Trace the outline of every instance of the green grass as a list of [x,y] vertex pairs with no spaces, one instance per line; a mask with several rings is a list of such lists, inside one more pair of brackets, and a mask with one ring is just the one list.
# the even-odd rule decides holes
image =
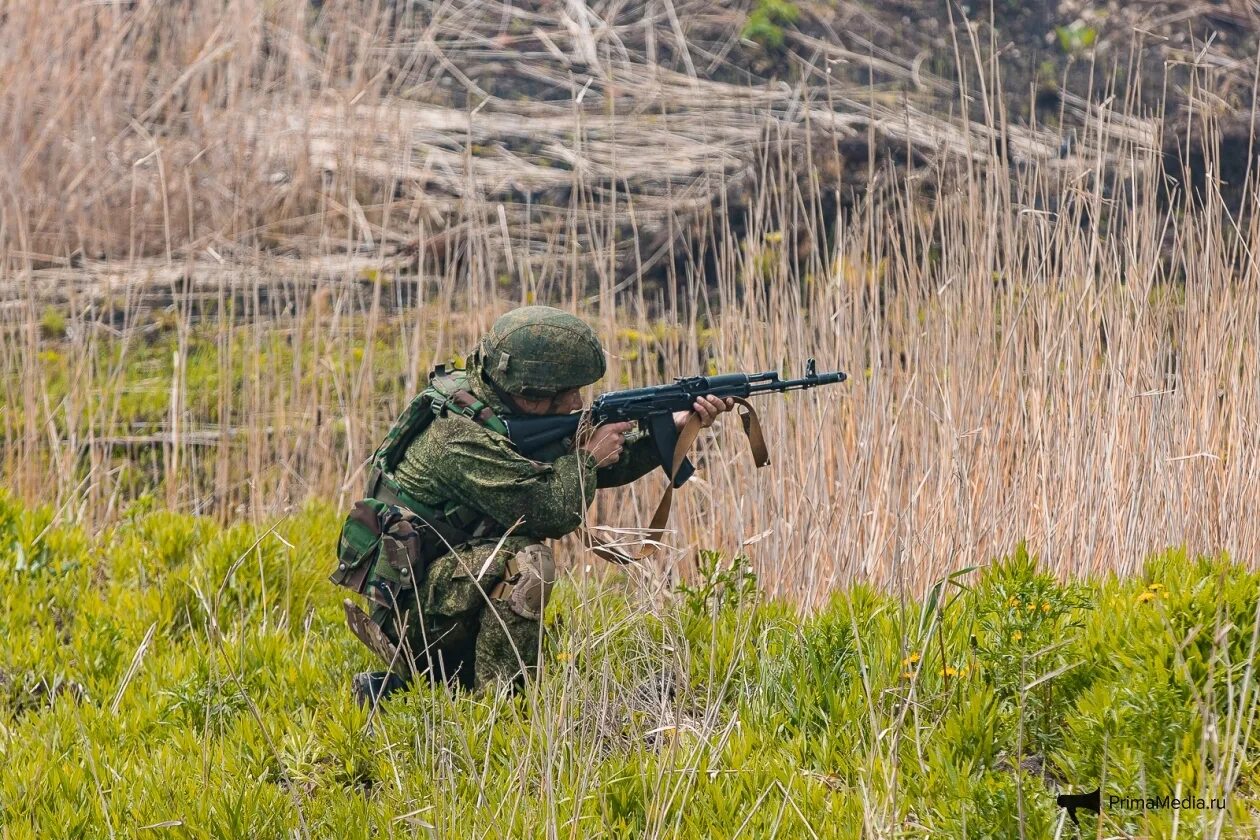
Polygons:
[[[238,417],[249,389],[274,386],[268,377],[275,371],[296,371],[288,387],[296,392],[310,391],[320,377],[334,376],[348,380],[359,373],[365,353],[364,325],[356,323],[354,338],[321,345],[308,333],[295,336],[293,331],[257,329],[247,325],[223,329],[211,323],[190,327],[183,348],[175,331],[155,331],[143,341],[101,340],[92,354],[74,352],[75,348],[66,341],[48,341],[38,358],[41,390],[54,406],[66,406],[70,397],[74,411],[83,416],[107,415],[119,429],[151,428],[169,420],[172,382],[182,385],[184,406],[199,424],[211,426],[225,421],[220,412],[225,408]],[[398,342],[396,322],[378,325],[372,342],[374,358],[382,369],[393,372],[405,370],[405,360]],[[67,410],[53,412],[50,419],[59,434],[66,435]],[[12,398],[0,400],[0,409],[18,411],[21,407]],[[82,389],[84,380],[98,385],[94,388]]]
[[[552,836],[1019,837],[1051,837],[1063,815],[1039,776],[1011,769],[1021,755],[1043,757],[1050,772],[1082,791],[1101,781],[1105,795],[1228,797],[1227,811],[1104,811],[1107,836],[1173,836],[1230,836],[1256,825],[1255,635],[1260,577],[1223,557],[1193,558],[1174,550],[1149,558],[1140,578],[1060,584],[1023,551],[903,600],[858,585],[810,616],[761,597],[746,567],[705,552],[695,583],[655,597],[650,575],[567,578],[551,603],[544,678],[520,697],[454,695],[428,686],[412,689],[372,720],[349,699],[348,680],[373,663],[342,625],[338,591],[325,581],[339,516],[327,507],[309,507],[267,529],[133,508],[121,523],[95,538],[0,496],[0,628],[6,641],[0,656],[0,819],[6,837]],[[1085,813],[1081,829],[1094,837],[1094,816]]]

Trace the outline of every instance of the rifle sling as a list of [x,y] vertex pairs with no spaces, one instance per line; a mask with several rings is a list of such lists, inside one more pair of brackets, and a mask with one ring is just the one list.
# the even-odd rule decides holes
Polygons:
[[[657,551],[671,512],[675,478],[701,430],[700,416],[692,412],[679,436],[674,449],[667,486],[648,526],[647,544],[642,553],[637,556],[626,553],[616,545],[597,536],[587,528],[582,529],[583,540],[588,549],[603,559],[618,564],[629,564],[649,560]],[[756,465],[759,469],[769,464],[770,459],[759,419],[752,405],[743,398],[733,397],[734,402],[742,406],[740,417]]]

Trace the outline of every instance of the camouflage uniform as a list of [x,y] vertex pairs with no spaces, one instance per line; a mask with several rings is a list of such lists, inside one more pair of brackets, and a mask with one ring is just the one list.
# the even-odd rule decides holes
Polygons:
[[[541,619],[554,578],[552,554],[540,540],[561,537],[578,529],[597,488],[619,486],[643,476],[659,464],[650,436],[631,433],[618,463],[597,469],[595,457],[566,441],[533,460],[520,455],[503,436],[464,416],[453,414],[439,417],[409,445],[392,478],[419,502],[441,510],[455,500],[495,524],[506,537],[481,539],[458,545],[432,562],[419,585],[399,592],[393,609],[378,605],[371,617],[394,643],[402,642],[417,671],[455,679],[468,688],[515,681],[535,668],[541,636]],[[530,362],[539,366],[510,381],[514,361],[504,363],[481,350],[470,358],[466,389],[500,416],[515,413],[482,377],[483,369],[498,361],[496,383],[509,379],[512,393],[548,397],[563,388],[529,385],[530,375],[564,381],[564,366],[573,364],[573,354],[552,330],[533,336]],[[496,323],[495,330],[517,325],[517,344],[539,314],[557,311],[530,306],[507,314]],[[590,380],[592,370],[579,371],[576,378]],[[600,355],[598,373],[603,374],[602,349]]]

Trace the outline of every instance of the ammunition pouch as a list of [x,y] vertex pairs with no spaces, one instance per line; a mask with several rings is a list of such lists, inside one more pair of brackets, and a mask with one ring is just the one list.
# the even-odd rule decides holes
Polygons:
[[329,579],[334,583],[360,594],[364,592],[367,576],[373,567],[378,556],[383,532],[382,521],[388,514],[389,506],[374,499],[366,499],[355,502],[343,525],[339,538],[337,550],[338,566]]
[[[366,498],[355,502],[342,527],[337,550],[338,565],[329,580],[358,594],[365,594],[376,603],[392,609],[397,595],[416,586],[416,579],[422,576],[430,563],[456,545],[474,539],[476,535],[445,521],[438,512],[424,507],[419,511],[399,503],[405,501],[390,492],[378,493],[388,498]],[[375,584],[369,590],[369,579]]]

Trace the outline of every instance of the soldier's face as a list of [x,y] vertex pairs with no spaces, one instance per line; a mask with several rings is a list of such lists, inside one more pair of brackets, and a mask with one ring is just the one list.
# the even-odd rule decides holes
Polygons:
[[517,395],[514,399],[520,411],[530,415],[557,415],[566,414],[579,410],[583,407],[583,399],[579,389],[571,389],[562,392],[551,398],[532,399]]
[[561,392],[552,398],[551,414],[567,414],[579,410],[583,407],[583,399],[580,390],[576,388]]

